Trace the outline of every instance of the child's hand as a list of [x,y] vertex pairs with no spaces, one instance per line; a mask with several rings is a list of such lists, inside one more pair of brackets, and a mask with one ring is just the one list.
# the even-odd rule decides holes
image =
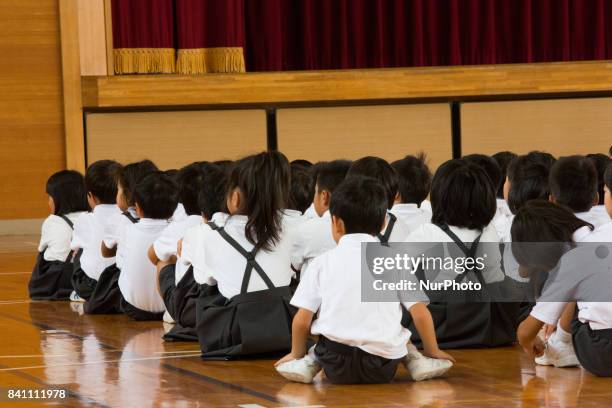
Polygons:
[[274,365],[276,367],[286,362],[292,361],[297,359],[299,358],[295,356],[291,353],[288,354],[276,362]]
[[533,340],[522,345],[525,352],[532,358],[538,357],[542,356],[546,348],[545,344],[540,337],[536,336]]
[[544,338],[544,339],[546,342],[555,331],[556,331],[557,327],[558,326],[554,325],[545,324],[543,328]]
[[454,363],[456,363],[456,361],[454,357],[438,348],[438,349],[431,351],[423,351],[423,354],[428,357],[436,359],[441,359],[448,360]]

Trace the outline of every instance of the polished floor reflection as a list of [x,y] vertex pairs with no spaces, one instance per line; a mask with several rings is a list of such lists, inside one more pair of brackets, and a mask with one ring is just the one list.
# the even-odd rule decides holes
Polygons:
[[[272,368],[272,361],[205,362],[200,360],[197,344],[179,343],[164,343],[161,338],[164,331],[163,323],[133,322],[122,316],[88,316],[69,302],[31,302],[27,300],[27,282],[34,255],[36,237],[0,238],[0,389],[4,394],[9,389],[67,389],[67,399],[46,401],[48,405],[63,406],[138,407],[175,407],[208,406],[235,407],[324,406],[368,407],[377,406],[442,407],[583,407],[612,405],[612,379],[596,378],[580,369],[558,369],[534,366],[517,348],[455,351],[458,363],[446,378],[422,383],[412,383],[402,368],[393,384],[364,386],[333,386],[320,375],[315,385],[292,384],[279,377]],[[45,401],[30,401],[15,406],[41,406]],[[3,394],[0,398],[0,406],[9,406]]]

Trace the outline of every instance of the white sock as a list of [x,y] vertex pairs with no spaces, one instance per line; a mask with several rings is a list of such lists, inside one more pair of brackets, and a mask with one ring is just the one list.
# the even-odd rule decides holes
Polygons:
[[560,323],[557,324],[557,329],[555,333],[556,339],[561,342],[566,343],[571,343],[572,338],[571,333],[570,333],[566,331],[561,327]]

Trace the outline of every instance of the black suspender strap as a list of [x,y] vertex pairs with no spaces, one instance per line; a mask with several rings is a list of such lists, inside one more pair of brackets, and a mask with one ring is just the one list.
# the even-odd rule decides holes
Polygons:
[[[457,235],[451,231],[449,225],[444,224],[439,226],[454,242],[464,254],[466,257],[474,259],[477,251],[478,246],[482,236],[482,231],[478,236],[471,244],[470,248],[467,247],[463,241],[461,241]],[[483,278],[480,273],[475,272],[474,268],[470,268],[467,272],[460,275],[454,281],[462,281],[467,275],[468,272],[473,270],[481,284],[485,283]]]
[[134,224],[139,222],[139,219],[134,217],[129,211],[125,211],[125,212],[121,213],[126,217]]
[[388,221],[387,227],[384,234],[378,234],[377,236],[380,241],[383,245],[388,246],[389,240],[395,224],[397,220],[397,218],[394,214],[390,213],[388,213],[389,219],[389,223]]
[[59,217],[63,219],[69,226],[70,228],[74,230],[74,226],[71,220],[65,215],[60,215]]
[[213,230],[218,232],[224,240],[240,253],[247,261],[247,265],[244,274],[241,287],[241,294],[247,293],[248,287],[253,268],[254,269],[270,290],[276,288],[261,266],[256,262],[255,257],[258,250],[254,248],[251,252],[246,250],[225,231],[223,227],[219,227]]

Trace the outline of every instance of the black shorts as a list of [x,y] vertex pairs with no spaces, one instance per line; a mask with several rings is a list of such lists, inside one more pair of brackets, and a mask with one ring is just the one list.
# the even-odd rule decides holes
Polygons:
[[95,289],[97,284],[97,280],[90,278],[79,266],[74,269],[72,276],[72,284],[75,291],[82,299],[88,300],[91,296]]
[[138,321],[161,321],[165,312],[160,312],[158,313],[146,311],[138,308],[132,305],[128,302],[121,296],[121,310],[132,319]]
[[398,365],[403,359],[388,359],[368,353],[356,347],[350,346],[333,341],[321,336],[315,347],[315,355],[319,363],[322,367],[328,379],[335,384],[374,384],[391,382],[395,376]]
[[585,324],[576,319],[572,324],[572,337],[574,349],[581,365],[589,372],[597,376],[604,377],[612,377],[612,329],[600,330],[592,330],[588,324]]
[[115,263],[105,269],[100,276],[94,289],[84,306],[85,313],[90,314],[122,314],[121,303],[122,298],[118,283],[120,272]]

